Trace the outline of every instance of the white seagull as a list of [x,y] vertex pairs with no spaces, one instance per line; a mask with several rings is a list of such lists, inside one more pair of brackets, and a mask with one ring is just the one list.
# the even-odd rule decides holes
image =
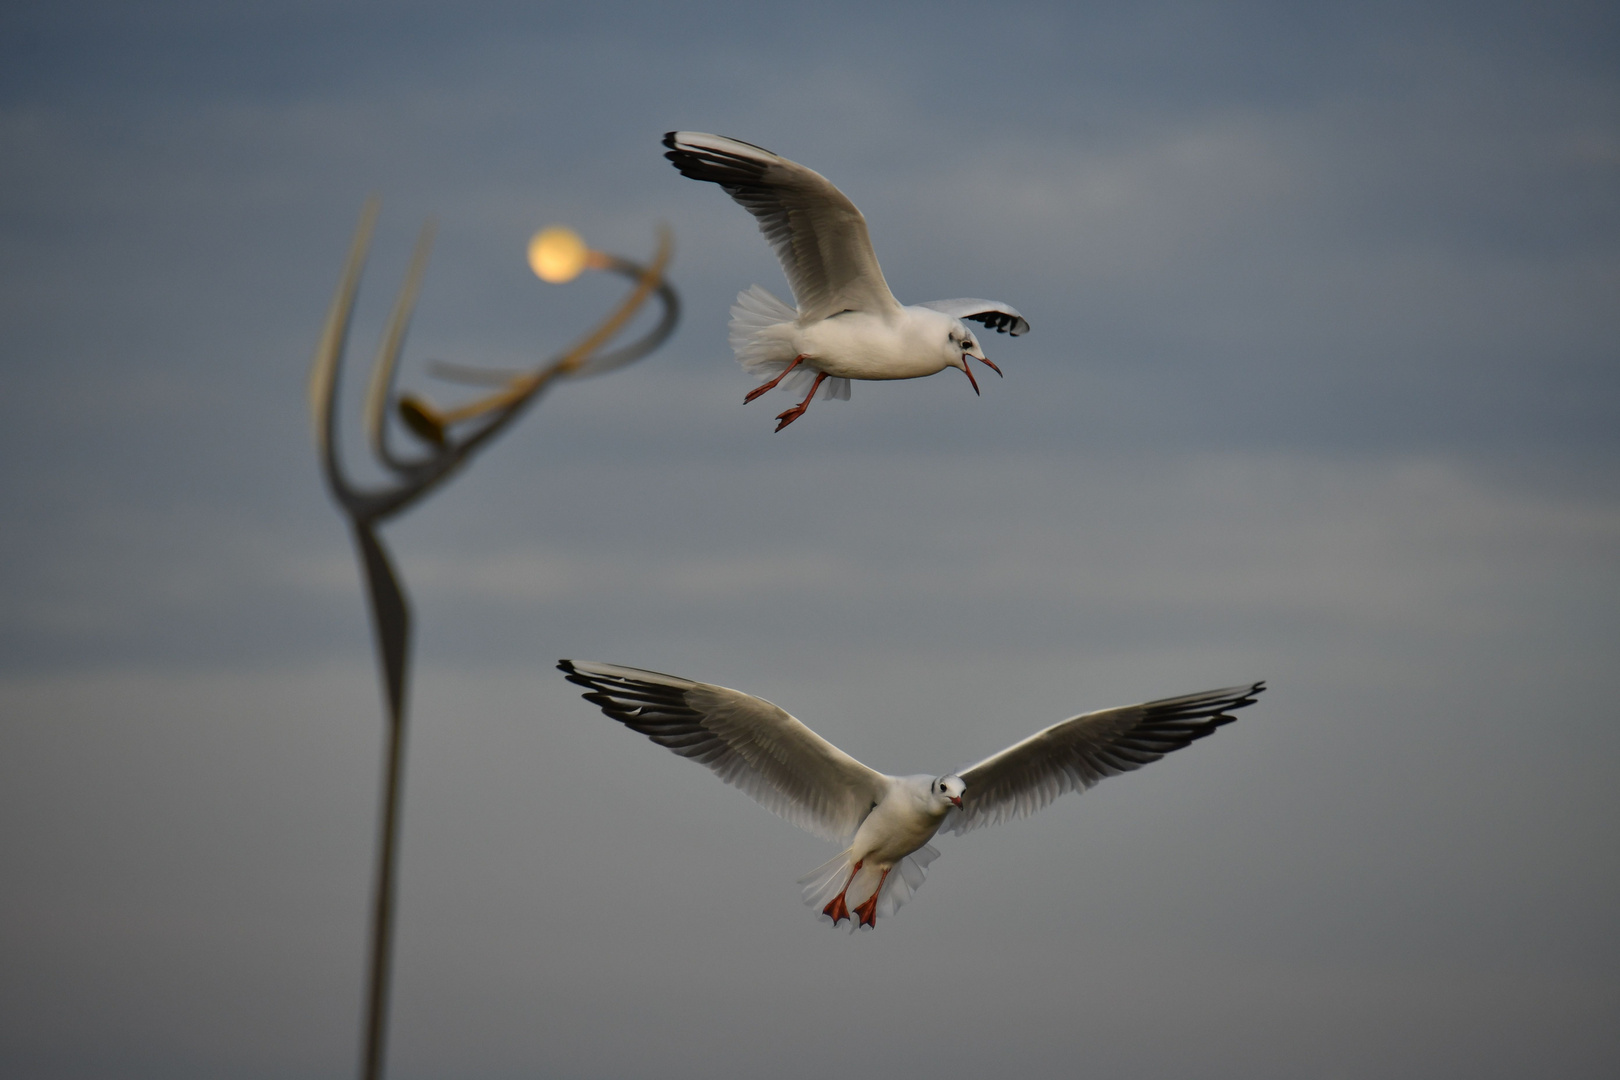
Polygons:
[[753,374],[773,377],[744,397],[750,402],[790,377],[790,386],[815,378],[802,402],[778,415],[777,432],[802,415],[824,380],[831,379],[824,397],[849,399],[851,379],[884,380],[917,378],[955,367],[966,373],[976,394],[980,391],[967,362],[971,357],[1002,373],[983,353],[964,319],[1016,336],[1028,331],[1029,324],[1018,311],[1002,302],[963,298],[903,307],[889,290],[871,244],[864,217],[848,198],[820,174],[752,144],[706,133],[670,132],[664,136],[665,155],[685,177],[716,183],[752,214],[780,260],[798,305],[796,311],[757,284],[740,293],[732,310],[729,339],[740,363]]
[[868,928],[900,907],[922,883],[927,866],[940,854],[927,842],[939,831],[959,833],[1033,813],[1067,792],[1087,789],[1104,777],[1138,769],[1234,720],[1230,713],[1253,703],[1264,682],[1083,714],[1054,725],[970,767],[943,775],[891,776],[874,771],[829,743],[776,705],[747,693],[645,670],[564,659],[558,665],[604,713],[681,756],[695,760],[772,811],[815,834],[847,844],[842,853],[800,880],[805,901],[831,920]]

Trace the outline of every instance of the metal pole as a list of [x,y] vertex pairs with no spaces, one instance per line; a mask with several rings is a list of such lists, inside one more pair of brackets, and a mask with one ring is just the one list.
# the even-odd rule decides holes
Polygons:
[[[649,265],[588,251],[582,267],[616,272],[637,282],[629,297],[585,338],[533,371],[502,374],[459,369],[477,381],[501,383],[501,391],[445,413],[412,396],[393,401],[393,376],[426,263],[432,227],[424,230],[374,364],[365,415],[378,462],[399,479],[394,485],[362,491],[350,483],[339,460],[336,411],[337,387],[359,280],[377,213],[376,200],[368,200],[320,339],[310,379],[310,398],[318,452],[332,496],[349,520],[364,574],[388,720],[371,920],[361,1080],[382,1080],[386,1050],[401,821],[411,617],[408,600],[375,527],[410,506],[454,473],[478,450],[532,405],[554,380],[602,373],[645,356],[670,336],[678,320],[679,300],[662,275],[672,250],[667,230],[661,234],[658,253]],[[664,311],[658,323],[635,342],[612,351],[603,348],[647,299],[656,294]],[[424,456],[407,459],[395,453],[387,439],[390,401],[407,427],[429,444]]]

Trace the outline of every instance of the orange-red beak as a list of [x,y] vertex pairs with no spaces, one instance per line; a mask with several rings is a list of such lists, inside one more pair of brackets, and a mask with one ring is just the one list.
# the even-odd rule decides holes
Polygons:
[[967,363],[964,361],[961,369],[968,377],[976,395],[981,395],[975,379]]

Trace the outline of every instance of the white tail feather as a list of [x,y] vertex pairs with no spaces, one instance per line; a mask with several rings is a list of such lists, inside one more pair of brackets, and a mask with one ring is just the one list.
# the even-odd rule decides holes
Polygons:
[[739,362],[752,374],[769,377],[779,374],[794,358],[790,327],[797,322],[797,312],[767,290],[755,284],[739,294],[731,310],[729,341]]
[[[851,851],[846,849],[799,880],[805,905],[818,909],[823,908],[841,891],[845,892],[847,906],[854,908],[869,898],[881,872],[875,868],[864,867],[850,881],[850,874],[853,861]],[[887,917],[893,914],[910,899],[926,878],[926,869],[941,854],[931,845],[926,845],[902,858],[888,875],[878,896],[877,916]]]
[[890,916],[908,901],[925,880],[927,867],[939,857],[939,851],[926,843],[921,848],[902,858],[888,877],[880,894],[877,913],[885,917]]
[[[792,341],[799,313],[757,283],[739,294],[732,308],[728,340],[738,360],[747,371],[765,381],[778,376],[791,364],[797,354]],[[807,391],[817,373],[801,364],[778,383],[778,387],[801,395]],[[850,379],[830,377],[822,383],[822,400],[849,400],[851,391]]]
[[819,908],[827,905],[843,888],[850,869],[850,854],[847,849],[798,880],[802,887],[803,900],[806,905]]

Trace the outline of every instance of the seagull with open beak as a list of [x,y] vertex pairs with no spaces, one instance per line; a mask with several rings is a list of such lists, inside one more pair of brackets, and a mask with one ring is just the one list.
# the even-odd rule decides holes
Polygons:
[[777,416],[779,432],[802,415],[825,382],[824,398],[849,399],[851,380],[891,380],[924,377],[954,366],[966,373],[976,394],[980,392],[967,360],[976,359],[1001,375],[1000,369],[986,357],[966,321],[1018,337],[1030,327],[1018,310],[997,301],[957,299],[902,306],[889,290],[872,247],[864,217],[851,201],[820,174],[757,146],[724,137],[694,132],[669,132],[665,137],[666,157],[688,178],[716,183],[753,214],[781,262],[797,302],[794,309],[757,284],[742,292],[733,306],[729,341],[740,363],[754,375],[771,377],[744,397],[750,402],[779,385],[798,390],[809,384],[802,401]]

